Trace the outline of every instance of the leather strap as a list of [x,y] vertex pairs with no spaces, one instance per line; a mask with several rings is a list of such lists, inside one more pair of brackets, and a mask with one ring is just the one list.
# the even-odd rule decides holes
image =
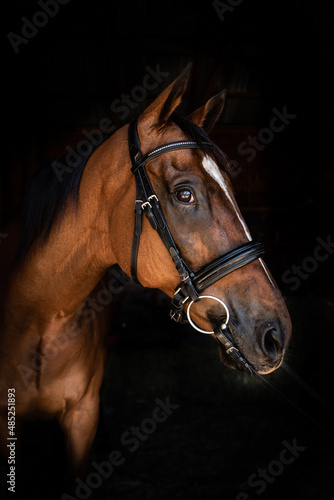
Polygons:
[[194,275],[194,282],[199,292],[201,292],[222,278],[234,271],[261,257],[264,253],[264,247],[261,243],[250,241],[233,250],[205,266]]
[[242,370],[247,369],[251,375],[255,371],[248,362],[242,355],[238,349],[234,345],[231,337],[227,328],[223,331],[219,326],[214,332],[214,334],[217,339],[223,346],[227,355],[235,362],[236,366]]

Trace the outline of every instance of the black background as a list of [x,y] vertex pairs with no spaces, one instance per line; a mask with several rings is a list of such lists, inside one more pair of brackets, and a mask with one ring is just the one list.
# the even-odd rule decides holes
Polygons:
[[[305,392],[298,381],[282,370],[268,377],[305,414],[275,399],[244,376],[221,367],[215,345],[168,323],[164,296],[159,300],[149,292],[135,289],[133,301],[121,295],[113,332],[114,347],[111,351],[102,400],[101,423],[94,454],[100,460],[118,446],[123,431],[151,416],[157,397],[164,399],[168,396],[181,407],[132,454],[126,454],[125,464],[92,493],[98,498],[133,499],[195,498],[234,499],[243,491],[251,498],[327,500],[330,496],[334,465],[332,427],[327,407],[318,400],[331,402],[332,389],[333,313],[332,254],[294,290],[282,279],[283,273],[313,256],[319,236],[325,240],[333,234],[333,28],[333,7],[331,1],[244,1],[220,17],[211,1],[128,2],[71,0],[15,53],[6,35],[10,32],[21,34],[23,16],[30,20],[40,8],[35,0],[6,5],[2,90],[3,125],[1,175],[1,211],[2,233],[10,231],[6,225],[19,211],[25,184],[35,169],[52,160],[54,155],[63,154],[66,145],[76,146],[83,128],[97,127],[101,118],[109,117],[117,127],[126,123],[110,110],[110,104],[142,83],[148,65],[170,74],[128,117],[137,114],[191,61],[193,65],[192,79],[182,108],[188,113],[226,86],[228,91],[226,109],[214,132],[215,140],[242,168],[235,180],[237,197],[255,239],[262,238],[268,246],[267,260],[287,301],[295,329],[286,363],[308,384]],[[284,106],[297,118],[258,155],[256,165],[250,165],[236,149],[243,132],[257,131],[268,126],[274,108],[282,110]],[[246,483],[248,476],[278,457],[285,441],[294,441],[307,449],[260,494]],[[26,455],[29,489],[53,491],[57,481],[43,481],[34,466],[41,456],[54,460],[42,445],[54,438],[39,424],[27,432]],[[244,189],[245,176],[253,176],[254,194]]]

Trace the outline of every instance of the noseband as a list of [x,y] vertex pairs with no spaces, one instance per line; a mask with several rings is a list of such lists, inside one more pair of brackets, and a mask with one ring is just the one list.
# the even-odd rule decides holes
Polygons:
[[[136,119],[129,124],[129,150],[132,166],[131,170],[135,177],[136,186],[135,223],[131,255],[131,271],[132,277],[138,284],[137,275],[137,262],[139,243],[142,227],[142,218],[143,212],[153,228],[158,234],[168,251],[180,276],[181,281],[175,292],[170,309],[170,315],[173,320],[182,323],[186,321],[183,309],[186,303],[190,304],[187,311],[190,324],[201,333],[214,333],[216,337],[223,345],[227,354],[234,359],[237,364],[252,370],[248,363],[241,355],[238,349],[233,345],[232,340],[227,333],[227,326],[229,315],[227,306],[217,297],[200,295],[204,290],[232,272],[261,257],[265,251],[262,244],[252,241],[248,242],[207,264],[196,272],[191,271],[182,258],[169,229],[159,204],[159,200],[154,191],[147,175],[145,167],[148,162],[169,151],[185,149],[196,149],[202,146],[210,147],[210,142],[181,141],[168,143],[151,150],[143,156],[141,152]],[[224,323],[212,332],[199,329],[190,318],[190,306],[204,297],[216,300],[223,305],[227,314]]]

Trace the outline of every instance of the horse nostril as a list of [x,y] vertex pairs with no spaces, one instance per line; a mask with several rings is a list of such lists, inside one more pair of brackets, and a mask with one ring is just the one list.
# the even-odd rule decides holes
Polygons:
[[282,339],[278,331],[274,328],[270,328],[266,330],[266,331],[263,337],[263,350],[266,355],[275,361],[282,355],[283,348],[283,344]]

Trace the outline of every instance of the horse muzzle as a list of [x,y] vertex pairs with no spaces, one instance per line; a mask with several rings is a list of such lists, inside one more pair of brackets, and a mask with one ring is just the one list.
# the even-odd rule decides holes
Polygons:
[[[231,316],[228,305],[220,299],[212,295],[200,295],[199,300],[190,302],[187,308],[186,314],[189,323],[194,329],[203,334],[213,335],[219,341],[222,360],[227,366],[243,371],[247,371],[252,374],[255,371],[263,374],[268,373],[278,368],[282,362],[286,347],[286,338],[283,327],[274,321],[262,323],[263,326],[255,328],[252,324],[250,333],[246,331],[247,322],[241,323],[236,327],[236,321]],[[194,318],[194,311],[198,317],[206,316],[206,321],[212,326],[207,329],[199,327]],[[210,306],[205,304],[207,308],[201,310],[202,314],[198,311],[193,310],[193,306],[203,299],[206,299],[205,302],[212,301],[216,303]]]

